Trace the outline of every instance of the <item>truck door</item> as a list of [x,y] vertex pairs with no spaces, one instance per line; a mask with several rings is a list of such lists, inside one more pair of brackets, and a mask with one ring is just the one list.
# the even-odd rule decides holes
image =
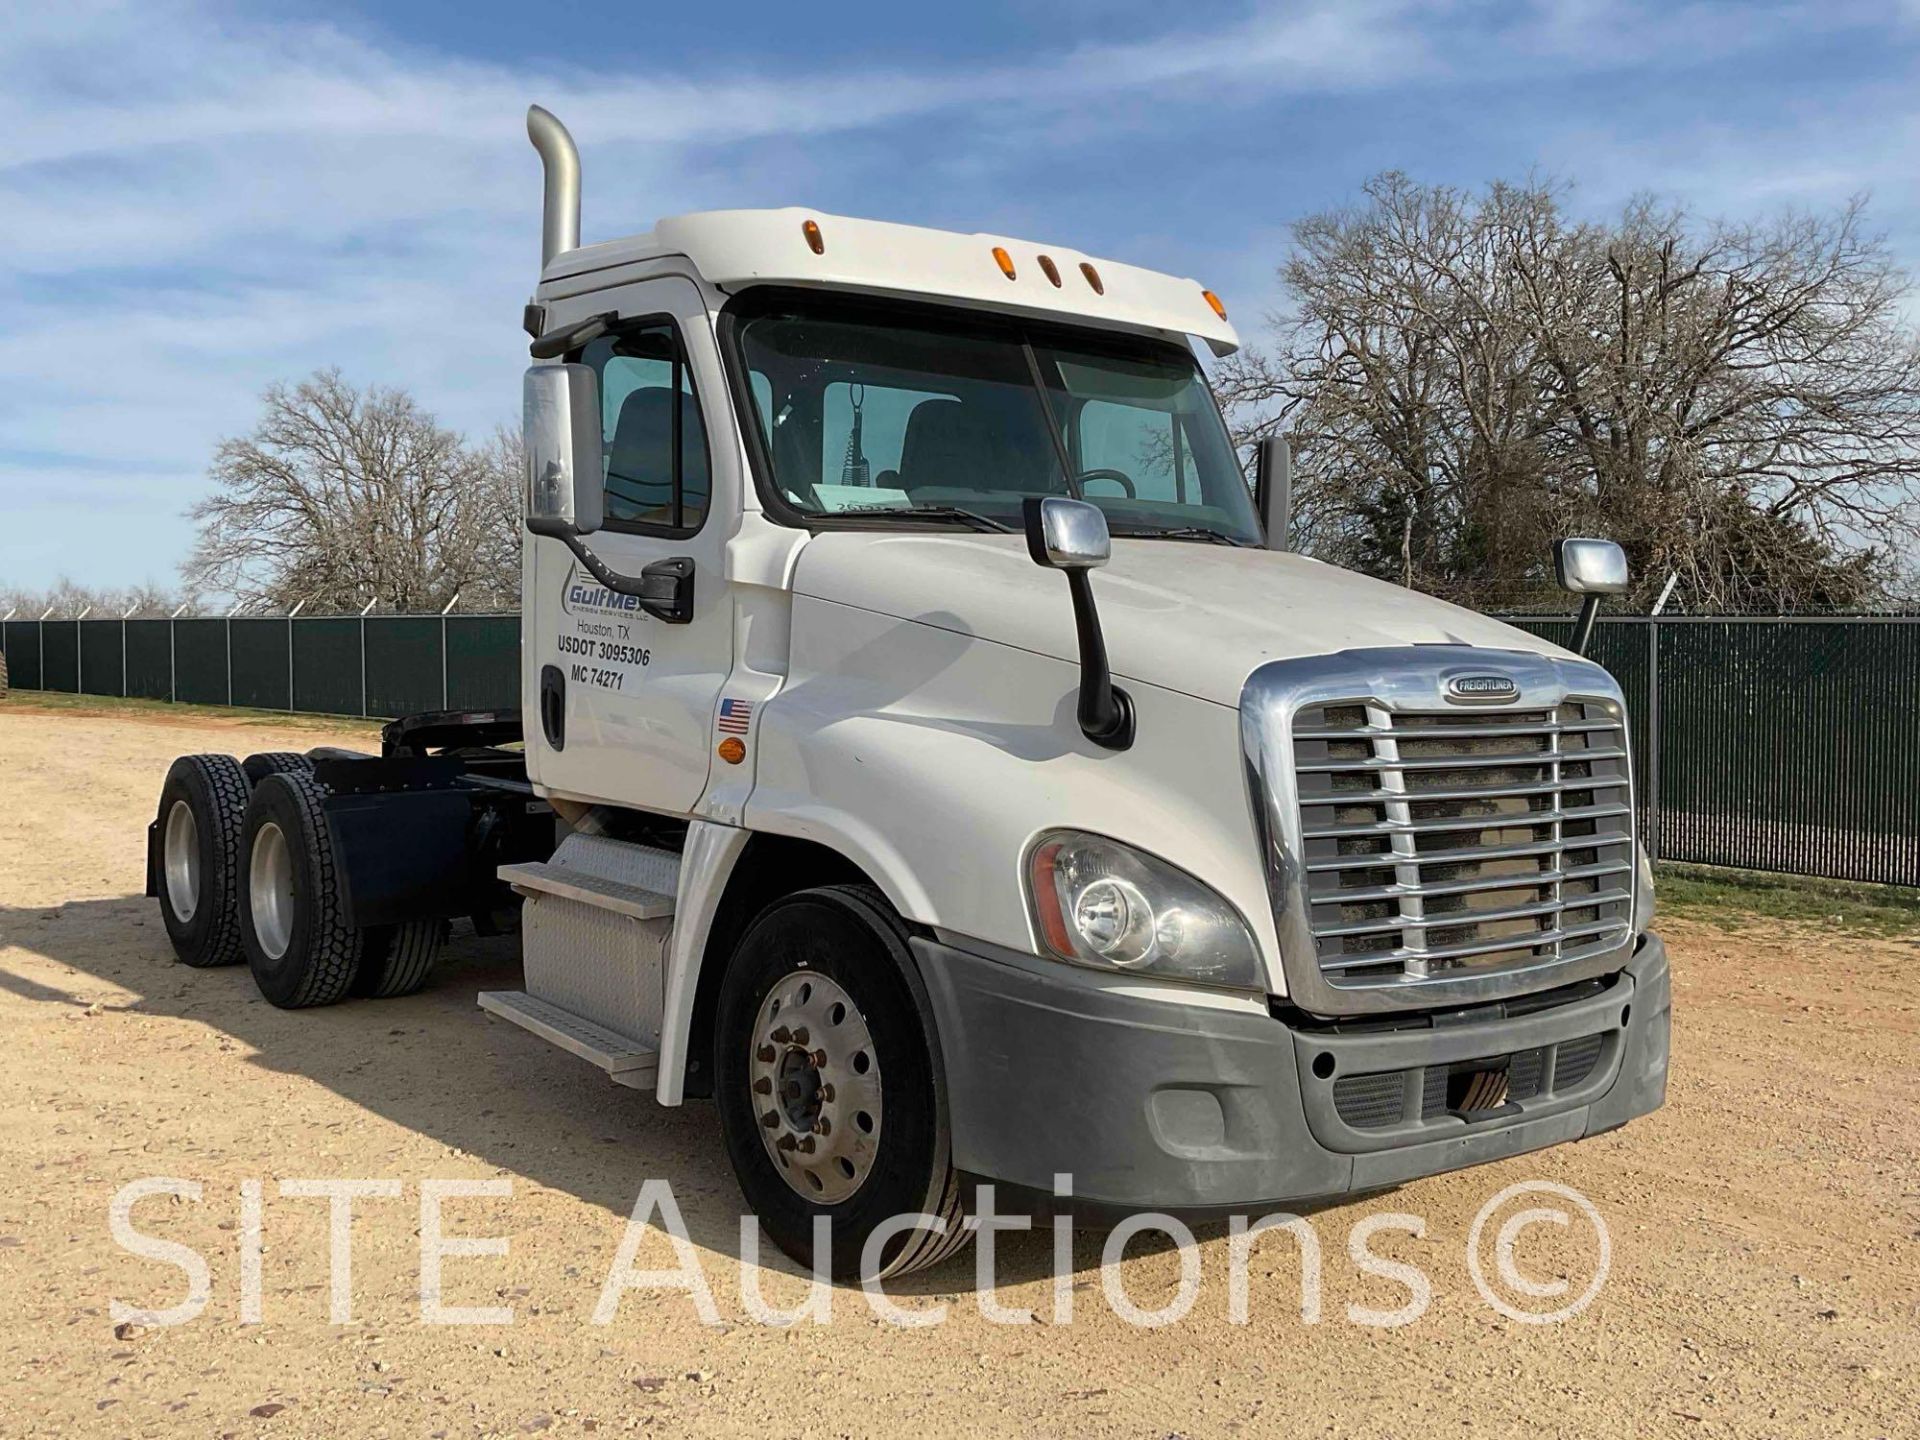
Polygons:
[[562,793],[672,813],[691,813],[707,784],[715,705],[731,664],[733,609],[724,570],[725,541],[739,510],[738,446],[731,441],[730,412],[705,305],[696,286],[682,277],[661,277],[571,301],[549,318],[552,326],[615,309],[620,323],[570,358],[593,367],[599,377],[604,465],[605,526],[585,542],[615,573],[636,577],[656,561],[689,561],[693,577],[692,619],[669,624],[599,585],[561,542],[540,538],[528,609],[538,620],[528,637],[527,676],[545,705],[528,704],[530,762],[539,781]]

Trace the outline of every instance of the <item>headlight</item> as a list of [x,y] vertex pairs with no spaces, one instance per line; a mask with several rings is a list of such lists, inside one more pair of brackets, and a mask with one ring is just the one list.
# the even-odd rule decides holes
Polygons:
[[1254,990],[1265,988],[1256,948],[1246,924],[1230,904],[1189,875],[1164,862],[1114,841],[1078,832],[1054,832],[1043,837],[1029,857],[1030,890],[1037,926],[1047,948],[1063,960],[1105,970],[1147,974],[1230,988]]
[[1653,923],[1655,898],[1653,873],[1649,856],[1644,846],[1636,842],[1635,901],[1634,906],[1633,933],[1637,936],[1645,933]]

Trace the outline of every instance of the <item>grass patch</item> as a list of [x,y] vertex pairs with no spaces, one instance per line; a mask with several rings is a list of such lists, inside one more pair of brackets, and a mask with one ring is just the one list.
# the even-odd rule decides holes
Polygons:
[[210,719],[230,725],[359,730],[376,734],[385,722],[378,719],[178,703],[141,698],[127,698],[17,690],[0,700],[0,712],[51,713],[108,717],[149,717],[173,720]]
[[1661,864],[1656,867],[1657,912],[1724,926],[1770,920],[1808,923],[1845,934],[1888,938],[1920,933],[1920,890],[1915,889],[1689,865]]

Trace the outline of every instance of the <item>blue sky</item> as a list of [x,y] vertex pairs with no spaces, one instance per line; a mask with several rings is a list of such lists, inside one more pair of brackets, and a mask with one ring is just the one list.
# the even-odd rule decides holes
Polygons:
[[1221,293],[1248,334],[1281,299],[1273,279],[1293,217],[1346,202],[1379,169],[1467,185],[1540,170],[1575,181],[1575,208],[1601,213],[1648,189],[1709,215],[1753,216],[1871,193],[1874,220],[1910,267],[1920,261],[1920,0],[1771,4],[1357,0],[1286,4],[984,3],[499,4],[497,0],[327,7],[155,0],[126,4],[5,2],[0,74],[0,587],[173,581],[214,444],[251,427],[261,388],[331,363],[357,381],[407,384],[447,423],[479,433],[514,417],[525,342],[517,326],[538,246],[538,167],[521,127],[529,100],[559,112],[584,151],[584,238],[605,239],[690,209],[783,204],[1047,240],[1196,277]]

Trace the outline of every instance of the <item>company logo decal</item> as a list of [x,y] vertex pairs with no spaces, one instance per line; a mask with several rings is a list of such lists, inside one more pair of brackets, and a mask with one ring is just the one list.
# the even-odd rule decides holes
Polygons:
[[1454,676],[1446,682],[1446,695],[1449,700],[1462,703],[1483,703],[1509,700],[1519,697],[1518,683],[1509,676],[1494,674]]
[[608,590],[581,569],[576,561],[570,564],[562,585],[561,610],[566,615],[625,615],[641,612],[638,596],[622,595]]

